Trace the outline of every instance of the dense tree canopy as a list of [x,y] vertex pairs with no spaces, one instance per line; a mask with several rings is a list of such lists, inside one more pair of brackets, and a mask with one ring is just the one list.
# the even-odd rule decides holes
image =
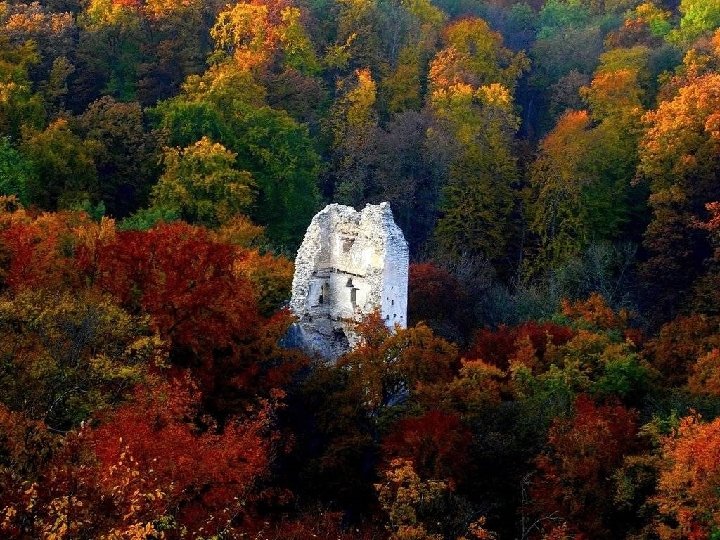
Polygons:
[[[720,537],[720,8],[718,0],[124,0],[0,0],[0,537],[11,539],[390,539],[399,540],[716,539]],[[328,202],[361,206],[388,201],[410,247],[408,328],[389,328],[377,312],[356,320],[356,346],[330,364],[287,346],[293,256],[313,215]]]

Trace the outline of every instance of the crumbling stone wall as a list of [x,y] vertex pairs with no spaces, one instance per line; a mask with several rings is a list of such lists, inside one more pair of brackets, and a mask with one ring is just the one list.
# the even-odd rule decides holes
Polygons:
[[293,342],[310,352],[329,359],[335,359],[355,343],[356,339],[352,331],[352,322],[377,309],[390,328],[397,324],[404,328],[407,323],[407,295],[409,258],[408,247],[401,230],[395,223],[388,202],[377,205],[367,205],[361,212],[345,205],[331,204],[317,214],[310,224],[296,258],[290,308],[300,320],[293,330]]

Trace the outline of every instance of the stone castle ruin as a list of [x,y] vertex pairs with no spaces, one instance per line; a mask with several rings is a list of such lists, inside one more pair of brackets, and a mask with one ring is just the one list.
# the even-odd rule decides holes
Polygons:
[[377,205],[368,205],[360,212],[349,206],[331,204],[317,214],[308,228],[296,258],[290,308],[299,319],[292,332],[292,344],[331,360],[335,359],[355,344],[356,340],[352,330],[352,323],[368,313],[379,310],[388,327],[399,325],[404,328],[407,323],[407,297],[409,257],[408,246],[401,230],[395,223],[388,202]]

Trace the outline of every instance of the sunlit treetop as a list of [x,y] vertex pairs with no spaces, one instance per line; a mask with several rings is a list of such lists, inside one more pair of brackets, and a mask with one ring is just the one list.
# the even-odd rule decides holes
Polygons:
[[502,36],[492,30],[484,20],[475,18],[466,18],[450,24],[443,30],[443,42],[445,46],[436,56],[431,63],[429,77],[433,88],[445,87],[458,83],[470,84],[476,87],[492,83],[500,83],[509,88],[514,88],[516,81],[529,64],[523,52],[515,54],[503,46]]
[[672,27],[671,19],[672,13],[659,7],[654,2],[644,2],[631,12],[625,22],[626,26],[639,24],[643,24],[647,26],[654,37],[664,37],[671,31]]
[[354,76],[338,83],[338,89],[342,94],[336,104],[336,114],[342,115],[342,119],[338,118],[334,124],[336,137],[340,140],[346,134],[347,130],[368,128],[377,122],[375,108],[377,96],[377,86],[369,69],[360,69],[355,71]]
[[656,186],[668,186],[678,183],[684,184],[692,179],[694,174],[709,178],[713,173],[707,168],[712,166],[713,160],[710,156],[717,156],[720,148],[720,140],[717,136],[718,111],[720,107],[720,74],[709,74],[697,78],[681,89],[674,99],[661,103],[657,110],[647,113],[645,117],[649,129],[640,146],[640,160],[639,172]]
[[256,1],[246,3],[240,2],[232,6],[228,5],[219,15],[211,31],[216,49],[214,59],[230,57],[242,68],[249,69],[266,67],[276,53],[282,53],[285,64],[307,73],[316,73],[320,67],[313,45],[302,22],[302,13],[299,8],[290,6],[288,2],[281,1],[265,2]]
[[401,0],[402,6],[418,18],[423,24],[427,24],[435,26],[440,24],[447,19],[446,14],[429,0]]
[[653,503],[657,504],[661,515],[672,519],[662,519],[659,515],[655,522],[655,529],[661,537],[671,540],[679,540],[683,538],[713,538],[704,531],[717,531],[720,527],[720,500],[717,496],[717,491],[720,484],[720,463],[717,458],[720,453],[720,419],[706,422],[697,415],[683,418],[678,426],[671,435],[664,438],[662,442],[663,462],[658,484],[658,493],[653,499]]
[[680,27],[672,32],[670,36],[670,40],[686,44],[692,43],[695,39],[714,30],[720,26],[720,0],[681,0],[679,8],[681,16]]
[[123,26],[135,26],[139,24],[138,13],[139,2],[130,1],[124,2],[118,2],[111,0],[91,0],[80,18],[80,23],[88,28],[93,29],[116,25]]
[[89,27],[96,29],[106,26],[132,26],[139,23],[140,18],[145,18],[157,20],[189,11],[199,12],[203,8],[201,0],[183,0],[179,1],[167,0],[90,0],[80,20]]
[[214,143],[204,136],[200,141],[184,149],[170,148],[165,150],[163,160],[165,171],[153,189],[153,204],[170,210],[191,222],[213,226],[222,224],[248,210],[255,199],[255,184],[250,173],[238,169],[236,163],[237,155],[218,143]]

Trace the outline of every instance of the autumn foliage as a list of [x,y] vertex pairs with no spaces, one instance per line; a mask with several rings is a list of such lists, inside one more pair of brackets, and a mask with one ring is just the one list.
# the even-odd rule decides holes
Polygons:
[[570,529],[588,538],[612,538],[612,521],[609,517],[613,487],[608,473],[621,464],[624,456],[634,449],[637,430],[636,414],[619,405],[595,405],[588,396],[579,396],[575,402],[572,416],[567,419],[557,418],[550,429],[548,436],[549,450],[537,458],[538,475],[532,485],[533,502],[536,511],[545,516],[555,513],[560,520],[565,521]]
[[[261,293],[261,285],[287,279],[287,273],[273,270],[274,259],[234,245],[213,240],[209,231],[185,224],[161,225],[147,232],[117,230],[111,219],[95,224],[83,214],[32,214],[7,201],[3,214],[4,283],[13,296],[3,298],[1,310],[3,405],[3,532],[10,537],[44,536],[85,537],[90,533],[118,537],[193,531],[197,534],[213,534],[252,522],[252,505],[258,501],[258,481],[267,475],[276,443],[272,420],[284,394],[280,389],[303,363],[296,355],[280,352],[275,343],[290,321],[281,312],[268,319],[258,311],[257,298],[277,299],[277,292]],[[228,402],[228,390],[234,389],[232,411]],[[59,430],[71,430],[65,437],[58,435]],[[253,393],[240,390],[253,384]]]
[[475,336],[472,344],[466,355],[470,358],[480,359],[502,369],[507,369],[512,361],[520,351],[524,343],[529,343],[540,361],[542,361],[548,344],[559,346],[568,342],[576,334],[573,329],[551,323],[545,323],[527,322],[515,327],[502,326],[496,330],[483,329],[478,331]]
[[[719,539],[720,524],[720,0],[12,0],[0,0],[0,539],[263,540]],[[389,327],[380,312],[357,314],[352,349],[328,362],[291,347],[293,259],[313,215],[330,202],[361,207],[387,201],[410,249],[407,328]]]
[[720,424],[717,420],[704,424],[697,415],[683,418],[675,431],[663,440],[663,449],[664,466],[659,479],[658,492],[655,501],[661,514],[656,525],[656,530],[659,536],[664,539],[684,538],[701,540],[711,538],[720,526],[718,519],[718,502],[717,491],[720,480],[720,471],[718,467],[718,453],[720,449],[718,435]]

